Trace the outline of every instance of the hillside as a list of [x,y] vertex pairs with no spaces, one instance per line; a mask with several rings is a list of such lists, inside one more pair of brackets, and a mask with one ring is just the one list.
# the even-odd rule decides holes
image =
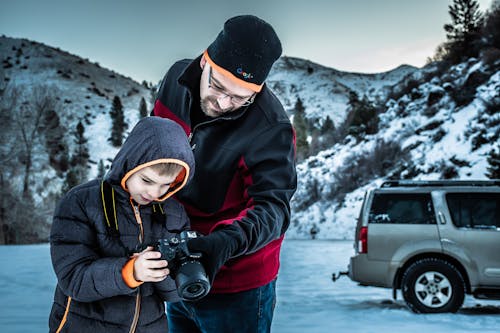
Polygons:
[[266,82],[278,96],[286,109],[292,114],[298,97],[304,102],[307,118],[321,121],[328,116],[336,123],[342,122],[345,118],[349,95],[349,91],[354,91],[360,96],[366,95],[373,99],[384,99],[390,87],[398,83],[404,78],[416,72],[417,68],[407,65],[403,65],[393,70],[384,73],[368,74],[344,72],[301,59],[289,57],[282,57],[274,65]]
[[[143,97],[151,109],[151,93],[148,88],[124,76],[67,52],[29,40],[10,38],[2,36],[0,40],[0,53],[2,61],[0,69],[0,83],[2,118],[0,122],[2,145],[1,153],[2,165],[2,183],[7,179],[9,183],[2,187],[2,199],[5,204],[18,201],[17,197],[24,196],[23,203],[14,204],[14,211],[10,210],[1,218],[9,225],[3,229],[15,230],[14,238],[46,239],[55,200],[59,197],[68,172],[65,167],[57,169],[53,154],[65,154],[71,156],[78,147],[75,136],[77,124],[82,123],[89,153],[88,177],[96,177],[98,163],[101,159],[107,168],[117,149],[108,142],[112,124],[110,114],[113,99],[118,96],[121,101],[128,129],[132,128],[139,118],[139,104]],[[19,216],[24,214],[27,209],[37,211],[41,220],[37,230],[31,231],[21,223]],[[25,180],[26,158],[31,159],[31,172],[29,176],[29,198],[22,193]],[[51,119],[33,119],[36,110],[43,107],[54,112]],[[52,139],[52,147],[48,148],[47,141],[57,132],[58,137]],[[31,135],[32,139],[24,140],[25,135]],[[45,132],[46,126],[55,126]],[[30,142],[30,147],[26,147],[26,142]],[[37,120],[39,125],[35,130]]]
[[[433,64],[420,69],[404,65],[386,73],[368,74],[344,72],[297,58],[281,57],[273,67],[267,83],[282,102],[290,117],[294,117],[298,98],[303,102],[306,117],[313,126],[318,126],[328,117],[334,121],[336,131],[352,116],[353,108],[349,103],[353,92],[377,106],[377,130],[369,134],[348,134],[318,153],[309,156],[298,164],[298,190],[292,201],[292,223],[287,234],[289,238],[307,238],[312,227],[319,228],[318,238],[351,239],[364,190],[388,178],[427,179],[455,178],[468,179],[486,178],[488,152],[498,146],[500,127],[499,102],[500,82],[499,62],[487,65],[476,58],[445,70]],[[0,51],[2,62],[0,69],[0,85],[2,116],[0,120],[0,159],[2,163],[1,181],[2,223],[12,242],[46,241],[55,201],[63,190],[69,170],[54,162],[54,147],[46,144],[56,134],[56,153],[75,154],[79,146],[75,136],[77,124],[82,123],[90,157],[87,178],[97,176],[99,160],[107,167],[118,149],[109,143],[112,123],[110,113],[113,99],[118,96],[122,103],[126,122],[130,131],[139,118],[139,103],[143,97],[152,108],[150,88],[87,60],[52,47],[28,40],[0,37]],[[23,124],[32,125],[31,109],[36,107],[41,88],[50,98],[57,120],[36,130],[29,155],[23,141]],[[31,161],[29,180],[29,197],[23,194],[27,162]]]
[[308,238],[312,227],[319,229],[318,238],[352,239],[365,190],[376,187],[385,179],[486,179],[488,154],[493,150],[500,151],[500,60],[488,65],[477,59],[472,58],[467,62],[442,70],[433,65],[426,69],[424,75],[417,75],[394,86],[378,116],[378,131],[374,134],[357,137],[349,135],[343,141],[302,162],[298,167],[299,186],[292,203],[293,223],[288,234],[290,238]]

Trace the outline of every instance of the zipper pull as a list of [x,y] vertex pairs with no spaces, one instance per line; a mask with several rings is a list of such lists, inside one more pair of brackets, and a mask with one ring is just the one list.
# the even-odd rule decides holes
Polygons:
[[136,220],[137,224],[138,223],[140,231],[139,236],[139,243],[142,243],[144,239],[144,231],[142,223],[142,220],[140,215],[139,206],[134,205],[132,201],[132,199],[130,202],[133,208],[134,213]]
[[[192,142],[194,131],[193,131],[189,134],[188,139],[189,143],[191,144]],[[191,148],[194,152],[195,147],[196,147],[196,143],[191,145]]]

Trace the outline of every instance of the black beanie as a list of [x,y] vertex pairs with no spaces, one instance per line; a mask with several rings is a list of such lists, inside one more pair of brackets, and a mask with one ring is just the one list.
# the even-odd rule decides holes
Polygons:
[[208,48],[205,52],[205,56],[210,64],[224,75],[230,75],[237,79],[237,82],[257,92],[261,90],[262,86],[270,71],[273,64],[280,56],[282,52],[281,43],[272,26],[263,20],[255,16],[249,15],[244,15],[231,18],[225,22],[224,27],[215,40]]

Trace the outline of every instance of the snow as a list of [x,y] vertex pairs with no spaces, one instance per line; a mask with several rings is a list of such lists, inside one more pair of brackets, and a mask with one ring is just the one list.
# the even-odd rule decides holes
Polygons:
[[[331,273],[346,270],[349,258],[353,253],[352,241],[312,240],[301,240],[285,239],[281,257],[282,264],[277,283],[277,302],[272,330],[275,333],[364,332],[362,333],[392,331],[409,333],[434,332],[432,333],[451,332],[457,333],[480,332],[484,333],[497,332],[500,325],[500,301],[484,301],[467,297],[463,307],[457,314],[418,315],[411,312],[405,305],[399,294],[396,301],[392,300],[392,291],[388,289],[359,286],[345,276],[333,284],[331,280]],[[2,297],[0,304],[0,329],[2,333],[46,332],[49,328],[47,323],[52,301],[56,280],[51,264],[48,244],[19,246],[0,246],[3,268],[0,272],[0,293]]]
[[306,60],[290,57],[282,57],[274,65],[266,82],[277,95],[287,111],[293,112],[298,97],[302,100],[307,118],[323,120],[328,116],[337,124],[341,123],[345,118],[349,92],[351,90],[357,93],[361,99],[365,95],[373,99],[381,97],[385,89],[397,83],[404,77],[418,71],[415,67],[404,65],[387,72],[373,74],[353,73],[339,71]]
[[[488,139],[499,135],[500,127],[498,122],[489,121],[495,125],[487,126],[489,118],[498,117],[498,114],[491,116],[485,113],[488,103],[494,104],[494,100],[498,98],[500,90],[500,72],[494,73],[488,81],[478,87],[475,97],[468,105],[458,107],[444,88],[447,84],[458,88],[463,82],[465,77],[477,71],[485,71],[484,65],[476,59],[470,59],[468,62],[452,67],[446,75],[433,77],[429,82],[423,82],[410,93],[403,96],[396,101],[390,99],[386,104],[386,111],[379,115],[379,132],[373,135],[367,135],[365,139],[358,142],[348,137],[345,141],[308,158],[297,166],[298,178],[298,189],[292,200],[292,224],[288,234],[294,238],[310,238],[309,230],[314,226],[320,229],[316,237],[320,239],[352,239],[357,218],[366,189],[378,187],[383,179],[369,180],[367,184],[347,194],[346,198],[340,203],[329,198],[340,170],[354,156],[361,156],[370,152],[378,140],[401,143],[401,149],[409,149],[411,162],[419,172],[413,179],[428,180],[442,179],[441,171],[445,165],[457,170],[457,179],[467,180],[484,180],[488,164],[486,158],[488,153],[494,146],[494,142],[475,148],[473,142],[475,135],[483,131]],[[305,207],[294,203],[307,202],[307,198],[311,196],[311,184],[317,184],[315,196],[320,198]],[[352,77],[350,83],[352,87],[360,86],[365,78]],[[444,94],[433,103],[429,103],[429,95],[437,92]],[[315,81],[299,80],[291,76],[292,82],[309,82],[304,84],[315,85]],[[308,91],[304,88],[301,97],[308,93],[314,95],[314,89]],[[453,159],[464,162],[462,166],[454,164]],[[417,78],[419,72],[407,74]],[[307,99],[303,99],[308,113]],[[342,75],[331,70],[333,75]],[[435,128],[426,126],[438,124]],[[411,94],[421,97],[412,98]],[[371,85],[377,85],[374,80]]]
[[[298,97],[302,100],[307,118],[319,125],[329,116],[337,128],[342,124],[348,111],[349,92],[355,91],[361,99],[365,95],[371,100],[385,103],[385,109],[380,115],[379,132],[359,141],[350,136],[298,165],[298,188],[292,203],[292,220],[288,236],[295,238],[310,238],[309,229],[315,225],[320,230],[316,237],[323,239],[352,239],[356,219],[366,190],[380,185],[382,179],[364,180],[368,183],[348,194],[341,203],[333,196],[340,170],[356,157],[369,154],[378,140],[400,143],[402,148],[410,151],[410,159],[417,172],[412,175],[415,179],[439,179],[442,175],[436,171],[446,166],[455,167],[450,160],[453,156],[465,165],[456,167],[459,179],[484,179],[487,165],[486,155],[493,147],[492,142],[472,150],[472,140],[481,130],[489,139],[498,132],[500,124],[489,126],[484,119],[486,106],[493,103],[500,90],[500,72],[491,75],[488,81],[477,88],[476,98],[468,105],[457,107],[452,97],[470,75],[487,69],[477,58],[452,67],[443,74],[433,73],[433,66],[419,68],[403,65],[388,72],[373,74],[347,73],[299,58],[282,57],[274,65],[267,82],[292,118]],[[89,178],[96,177],[99,160],[103,160],[107,168],[118,149],[111,146],[108,140],[112,123],[109,113],[113,96],[121,98],[129,131],[138,120],[138,108],[141,97],[150,102],[151,92],[140,84],[77,56],[36,42],[0,37],[0,48],[12,65],[4,71],[5,77],[9,77],[12,83],[30,87],[39,82],[50,84],[60,97],[64,112],[60,113],[61,122],[68,131],[67,139],[70,154],[74,148],[72,132],[79,120],[84,123],[91,162]],[[47,163],[47,152],[38,152],[35,156],[31,181],[36,189],[35,199],[38,204],[49,202],[45,207],[52,208],[50,196],[60,192],[64,178],[54,172]],[[386,101],[390,87],[403,88],[408,81],[418,81],[419,85],[398,99]],[[22,185],[22,173],[17,173],[11,182],[19,189]],[[441,123],[438,127],[431,130],[420,130],[431,123]],[[310,184],[317,188],[316,198],[311,200]],[[293,202],[309,202],[298,208]],[[434,96],[435,101],[429,104],[429,96]],[[425,78],[429,74],[435,75],[430,80]],[[22,48],[22,56],[16,56]],[[46,220],[50,224],[50,213]]]

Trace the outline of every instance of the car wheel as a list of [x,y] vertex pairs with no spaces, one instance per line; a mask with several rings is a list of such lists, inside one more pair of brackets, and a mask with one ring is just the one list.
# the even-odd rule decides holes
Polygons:
[[417,261],[409,266],[404,273],[402,279],[402,293],[405,301],[412,311],[419,313],[429,313],[456,312],[463,304],[465,293],[465,283],[462,275],[455,266],[444,260],[435,258],[425,258]]

